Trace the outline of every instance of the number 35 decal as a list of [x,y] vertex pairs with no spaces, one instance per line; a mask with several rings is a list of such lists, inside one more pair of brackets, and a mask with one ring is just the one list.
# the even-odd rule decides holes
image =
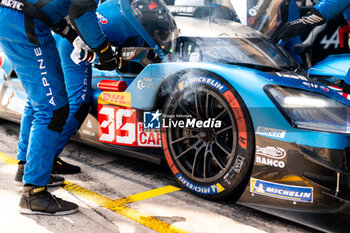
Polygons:
[[162,147],[160,130],[154,129],[144,129],[143,122],[137,122],[137,110],[135,109],[117,106],[105,105],[99,105],[98,108],[99,136],[99,141],[104,143],[120,145],[128,146],[151,147]]
[[136,133],[137,114],[135,109],[133,109],[122,107],[99,105],[98,110],[98,121],[100,126],[99,135],[99,141],[111,144],[125,145],[132,146],[137,146]]

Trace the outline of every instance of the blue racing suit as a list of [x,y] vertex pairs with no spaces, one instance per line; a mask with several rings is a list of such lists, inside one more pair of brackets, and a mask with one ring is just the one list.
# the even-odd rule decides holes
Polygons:
[[[70,113],[60,138],[56,154],[59,155],[68,142],[71,137],[75,134],[76,130],[80,127],[88,112],[91,95],[91,64],[86,62],[75,64],[70,57],[73,47],[67,40],[57,35],[54,36],[60,56],[69,103],[70,109]],[[107,0],[97,8],[97,18],[98,16],[100,26],[107,37],[111,44],[117,47],[123,45],[128,38],[139,35],[138,34],[129,23],[125,17],[121,12],[119,0]],[[96,15],[89,14],[87,17],[96,17]]]
[[80,127],[88,113],[90,104],[91,96],[91,74],[92,72],[90,63],[86,62],[82,62],[78,65],[73,62],[70,56],[73,50],[73,46],[67,40],[56,34],[55,33],[54,37],[56,41],[56,45],[60,56],[62,69],[63,69],[65,85],[68,96],[70,111],[69,116],[63,129],[56,152],[56,155],[59,155],[68,142],[72,135],[74,135],[77,129]]
[[[24,14],[16,10],[0,6],[0,45],[16,72],[28,96],[28,100],[23,114],[17,156],[19,160],[26,161],[23,183],[39,186],[45,186],[49,181],[54,157],[62,131],[69,113],[68,100],[59,56],[54,39],[48,26],[39,20]],[[74,12],[72,19],[82,36],[89,35],[85,40],[90,47],[95,48],[104,43],[105,37],[97,23],[96,17],[89,17],[90,24],[84,16],[93,13],[97,3],[92,0],[51,0],[46,1],[36,0],[27,0],[36,5],[55,24],[68,14],[69,9]],[[84,2],[90,4],[80,4]]]
[[[279,45],[283,47],[295,58],[297,62],[302,63],[302,60],[300,56],[294,52],[295,45],[303,43],[302,42],[300,36],[297,36],[293,37],[284,42],[285,41],[281,41],[280,40]],[[290,22],[300,18],[300,14],[299,9],[297,5],[295,0],[291,0],[289,1],[288,10],[288,17],[287,22]]]
[[350,8],[349,10],[350,5],[350,1],[348,0],[322,0],[317,3],[314,7],[323,17],[326,21],[328,21],[336,16],[341,13],[343,13],[344,17],[350,22]]

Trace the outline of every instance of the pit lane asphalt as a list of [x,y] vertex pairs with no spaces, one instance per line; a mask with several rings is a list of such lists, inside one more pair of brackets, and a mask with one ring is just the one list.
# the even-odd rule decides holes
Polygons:
[[[109,232],[135,233],[160,232],[195,232],[202,233],[245,232],[318,232],[311,229],[289,221],[230,202],[216,202],[204,200],[181,190],[177,191],[179,186],[165,166],[159,166],[139,160],[120,156],[74,142],[71,142],[62,153],[62,157],[65,161],[73,163],[82,167],[82,173],[75,175],[66,175],[67,184],[65,189],[61,188],[49,188],[57,196],[74,202],[80,205],[80,211],[76,214],[58,217],[46,216],[22,215],[18,213],[18,203],[22,189],[13,185],[13,179],[16,169],[16,165],[9,165],[16,160],[6,161],[0,159],[0,232],[4,233],[11,232],[58,232],[82,232],[86,233]],[[19,125],[0,119],[0,150],[4,158],[10,157],[15,158],[19,129]]]

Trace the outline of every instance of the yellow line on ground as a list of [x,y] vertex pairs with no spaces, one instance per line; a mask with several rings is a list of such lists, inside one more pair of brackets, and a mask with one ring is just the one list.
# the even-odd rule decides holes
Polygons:
[[114,201],[120,205],[124,205],[130,203],[139,201],[162,195],[173,192],[181,190],[181,189],[174,186],[168,185],[170,186],[167,186],[144,192],[140,193],[139,193],[122,198],[114,200]]
[[[142,213],[124,205],[133,202],[147,199],[153,197],[158,196],[180,190],[180,189],[173,186],[168,186],[133,195],[123,198],[115,200],[108,198],[75,184],[68,181],[65,181],[61,187],[66,190],[77,195],[82,197],[92,202],[115,212],[123,216],[141,224],[149,228],[161,233],[186,233],[186,232],[160,220]],[[10,165],[17,165],[19,161],[9,156],[0,152],[0,160]]]
[[13,158],[12,157],[0,152],[0,161],[1,161],[10,165],[16,165],[18,164],[18,160]]
[[[145,226],[158,232],[177,233],[184,233],[186,232],[156,218],[149,216],[131,208],[124,205],[125,202],[119,202],[120,199],[115,201],[84,188],[71,182],[66,181],[62,187],[62,188],[68,191],[84,198],[123,216],[128,218]],[[170,190],[168,186],[168,190]]]

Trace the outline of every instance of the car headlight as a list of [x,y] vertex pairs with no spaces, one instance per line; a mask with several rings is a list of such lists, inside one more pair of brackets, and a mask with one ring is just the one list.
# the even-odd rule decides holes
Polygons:
[[320,131],[340,133],[350,133],[350,128],[347,124],[350,120],[350,108],[347,106],[329,97],[316,93],[293,88],[277,86],[266,86],[265,91],[270,98],[275,103],[282,113],[292,125],[293,127]]

